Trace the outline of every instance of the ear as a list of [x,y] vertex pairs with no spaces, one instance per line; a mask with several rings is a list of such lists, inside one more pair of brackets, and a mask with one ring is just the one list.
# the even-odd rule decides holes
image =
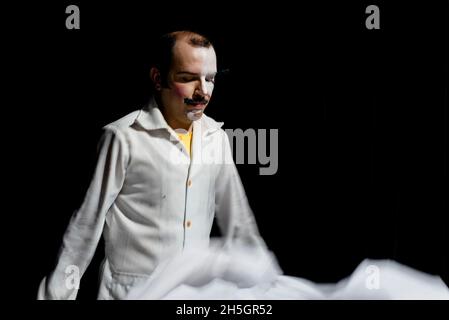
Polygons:
[[153,83],[156,90],[159,91],[161,90],[161,77],[160,72],[156,67],[152,67],[150,70],[150,77]]

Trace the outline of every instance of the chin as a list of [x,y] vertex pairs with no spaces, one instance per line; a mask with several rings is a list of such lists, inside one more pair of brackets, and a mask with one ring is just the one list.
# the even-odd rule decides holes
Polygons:
[[196,121],[200,119],[201,119],[201,118],[203,114],[202,110],[201,112],[199,112],[195,114],[189,113],[187,114],[187,118],[189,122]]

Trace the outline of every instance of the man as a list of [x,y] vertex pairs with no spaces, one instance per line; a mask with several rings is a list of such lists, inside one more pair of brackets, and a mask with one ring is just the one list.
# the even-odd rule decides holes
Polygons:
[[146,107],[105,126],[97,166],[86,196],[79,210],[73,215],[65,234],[55,270],[40,283],[38,299],[75,299],[79,288],[67,279],[77,274],[81,277],[89,264],[102,234],[105,240],[105,257],[102,267],[98,299],[123,299],[132,288],[151,277],[153,271],[160,263],[190,248],[207,248],[214,215],[228,245],[236,240],[264,246],[257,229],[255,221],[234,163],[228,139],[221,127],[224,123],[218,123],[204,114],[212,95],[217,67],[215,50],[211,43],[203,36],[193,32],[181,31],[168,34],[161,38],[150,73],[154,88],[154,96]]

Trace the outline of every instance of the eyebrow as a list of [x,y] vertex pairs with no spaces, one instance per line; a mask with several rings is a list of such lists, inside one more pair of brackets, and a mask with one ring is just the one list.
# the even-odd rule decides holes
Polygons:
[[[200,74],[196,73],[195,73],[187,71],[180,71],[176,73],[177,75],[181,74],[185,74],[197,76]],[[206,75],[208,76],[212,76],[210,75],[214,76],[218,73],[217,72],[213,72],[213,73]]]

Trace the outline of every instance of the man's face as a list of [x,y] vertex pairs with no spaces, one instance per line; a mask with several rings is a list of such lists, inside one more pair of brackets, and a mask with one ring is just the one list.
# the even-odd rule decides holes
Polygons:
[[182,128],[188,130],[194,120],[200,119],[211,98],[214,86],[215,77],[217,70],[216,55],[212,45],[208,48],[191,46],[186,40],[180,39],[175,43],[173,50],[173,57],[171,66],[167,76],[167,80],[169,88],[161,88],[161,100],[163,107],[164,116],[169,124],[173,129]]

